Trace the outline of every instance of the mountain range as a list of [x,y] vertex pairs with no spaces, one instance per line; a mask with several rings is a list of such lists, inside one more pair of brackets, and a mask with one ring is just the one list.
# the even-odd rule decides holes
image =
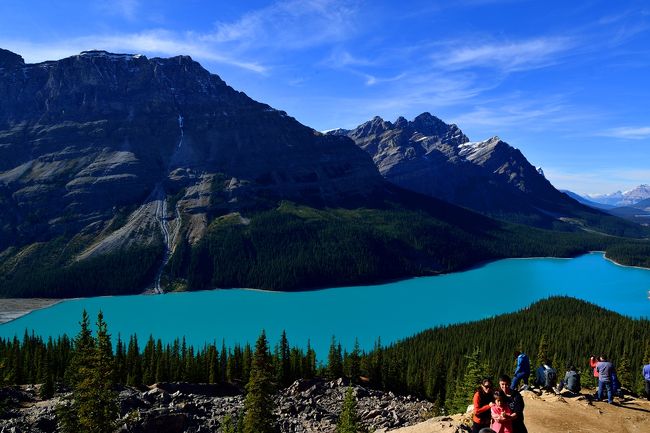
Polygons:
[[612,215],[646,226],[650,225],[650,193],[650,187],[647,185],[641,185],[631,190],[624,192],[619,191],[615,193],[595,196],[587,195],[588,199],[576,193],[569,191],[562,191],[581,203],[596,209],[600,209]]
[[[230,287],[252,287],[289,290],[356,283],[457,270],[480,261],[503,257],[541,255],[572,255],[591,249],[604,249],[618,238],[599,236],[596,232],[641,237],[647,233],[639,226],[585,207],[559,192],[518,151],[497,138],[471,144],[459,129],[426,113],[409,122],[401,118],[394,124],[376,118],[352,131],[323,134],[301,124],[286,113],[259,102],[234,89],[186,55],[166,59],[94,50],[56,61],[27,65],[20,55],[0,49],[0,296],[80,296],[137,292],[148,286],[160,291]],[[505,222],[493,217],[561,231],[544,231]]]
[[607,194],[586,195],[586,198],[592,201],[616,207],[634,206],[639,202],[650,199],[650,185],[642,184],[630,190],[622,192],[623,191],[617,191],[613,193]]
[[340,129],[328,132],[329,135],[350,137],[361,148],[369,153],[384,178],[399,186],[501,219],[546,228],[556,227],[560,221],[567,223],[594,223],[602,217],[601,213],[579,203],[571,197],[557,190],[545,177],[541,168],[534,167],[520,151],[495,136],[483,141],[473,142],[454,124],[447,124],[429,113],[424,113],[409,121],[400,116],[394,123],[376,117],[351,130]]

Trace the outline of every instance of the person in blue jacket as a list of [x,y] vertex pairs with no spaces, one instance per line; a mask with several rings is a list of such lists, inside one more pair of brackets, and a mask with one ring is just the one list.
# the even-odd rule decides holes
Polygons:
[[528,356],[524,353],[519,351],[515,351],[514,355],[517,361],[516,367],[510,388],[517,390],[517,386],[520,380],[527,386],[530,373],[530,362]]

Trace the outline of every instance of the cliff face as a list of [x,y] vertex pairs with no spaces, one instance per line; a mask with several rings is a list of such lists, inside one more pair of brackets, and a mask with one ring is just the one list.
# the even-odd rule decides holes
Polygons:
[[[51,268],[57,270],[76,263],[145,248],[149,257],[143,267],[153,266],[155,250],[167,260],[177,244],[187,240],[194,245],[206,234],[208,225],[217,216],[239,211],[272,207],[282,200],[329,206],[360,204],[383,187],[383,181],[368,155],[347,138],[326,136],[305,126],[283,112],[257,102],[234,89],[186,55],[166,59],[91,50],[65,59],[27,65],[19,55],[0,49],[0,258],[0,286],[14,287],[13,276]],[[140,285],[143,281],[124,281],[121,285]],[[66,286],[69,275],[53,285]],[[110,266],[119,267],[125,264],[112,262]],[[153,269],[142,271],[152,277]]]
[[[2,49],[0,53],[0,203],[4,210],[0,217],[0,250],[14,244],[46,240],[63,233],[77,232],[93,224],[103,224],[115,217],[118,208],[138,206],[166,195],[177,195],[176,199],[184,202],[180,213],[202,213],[219,206],[222,212],[259,204],[257,199],[286,199],[331,204],[358,199],[370,193],[382,183],[372,161],[347,138],[325,136],[301,124],[283,112],[257,102],[227,86],[218,76],[211,74],[186,55],[167,59],[93,51],[60,60],[26,65],[18,55]],[[222,193],[220,200],[214,200],[215,193]]]

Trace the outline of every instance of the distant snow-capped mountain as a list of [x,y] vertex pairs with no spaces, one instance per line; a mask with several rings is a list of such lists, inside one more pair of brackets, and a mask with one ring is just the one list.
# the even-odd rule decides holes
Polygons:
[[632,206],[641,201],[650,198],[650,185],[646,184],[642,184],[628,191],[618,191],[608,194],[586,195],[587,198],[592,201],[617,207],[628,206]]

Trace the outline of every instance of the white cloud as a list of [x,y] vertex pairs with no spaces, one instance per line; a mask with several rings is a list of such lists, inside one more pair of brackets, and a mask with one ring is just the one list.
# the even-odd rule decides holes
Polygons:
[[229,43],[243,47],[271,47],[281,49],[301,49],[343,40],[355,31],[353,23],[356,15],[357,7],[354,2],[343,0],[285,0],[274,3],[268,7],[250,12],[233,22],[220,22],[216,24],[216,29],[213,33],[202,36],[203,40],[219,43]]
[[614,128],[599,132],[594,135],[600,136],[616,138],[622,139],[637,140],[650,139],[650,126],[643,126],[641,127],[622,127]]
[[509,72],[545,67],[556,62],[559,57],[575,47],[575,43],[572,39],[564,37],[540,37],[540,38],[511,42],[470,44],[465,41],[452,41],[444,43],[446,50],[437,54],[434,60],[437,66],[450,70],[458,70],[478,67],[494,69]]
[[138,17],[138,11],[140,7],[140,0],[112,0],[108,1],[103,1],[99,3],[99,10],[110,15],[118,15],[130,21],[135,21]]
[[208,44],[195,41],[191,34],[179,34],[163,30],[154,30],[137,33],[102,35],[92,35],[58,41],[49,41],[45,43],[40,43],[12,40],[0,40],[0,45],[18,53],[22,55],[28,63],[38,62],[57,59],[77,54],[82,51],[92,49],[99,49],[116,52],[139,53],[149,55],[173,56],[178,55],[189,55],[198,60],[206,60],[226,64],[257,73],[267,73],[268,67],[253,61],[249,62],[226,54],[227,50]]

